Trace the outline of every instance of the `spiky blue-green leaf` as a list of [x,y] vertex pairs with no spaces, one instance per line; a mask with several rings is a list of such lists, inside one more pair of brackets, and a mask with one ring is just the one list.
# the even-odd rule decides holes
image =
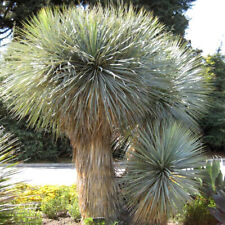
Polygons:
[[81,8],[45,9],[24,24],[24,28],[20,32],[20,36],[14,40],[6,53],[2,76],[7,78],[3,87],[5,99],[9,101],[12,109],[20,118],[27,117],[29,125],[49,129],[56,131],[63,130],[79,138],[86,133],[94,133],[103,123],[110,129],[114,127],[127,127],[127,125],[139,123],[146,116],[151,118],[164,117],[170,114],[179,119],[184,120],[190,123],[202,111],[204,90],[202,79],[200,75],[200,61],[185,44],[181,45],[178,39],[163,31],[163,26],[159,24],[157,19],[143,10],[136,13],[132,7],[122,6],[116,9],[112,6],[103,8],[99,5],[94,8],[85,10]]
[[177,211],[177,209],[182,209],[183,204],[188,200],[190,200],[190,196],[198,192],[198,186],[197,182],[194,178],[199,174],[198,170],[191,169],[193,168],[202,166],[203,160],[201,153],[202,147],[198,137],[193,136],[193,133],[178,123],[165,121],[161,122],[157,121],[152,125],[147,125],[146,128],[139,128],[137,133],[138,137],[134,140],[134,144],[128,152],[127,168],[126,173],[122,178],[122,182],[125,183],[125,192],[130,210],[134,215],[134,224],[165,224],[161,222]]

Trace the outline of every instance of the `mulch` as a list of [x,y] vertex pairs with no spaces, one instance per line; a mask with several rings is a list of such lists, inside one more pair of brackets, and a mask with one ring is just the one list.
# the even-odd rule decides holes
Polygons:
[[49,219],[44,218],[43,221],[43,225],[78,225],[79,223],[74,222],[74,221],[71,217],[68,217],[64,218],[58,218],[57,220]]
[[[70,217],[65,217],[67,218],[63,217],[65,218],[58,218],[57,220],[49,219],[44,218],[43,221],[43,225],[79,225],[79,223],[74,222],[74,220]],[[169,222],[168,225],[181,225],[181,224],[174,222]]]

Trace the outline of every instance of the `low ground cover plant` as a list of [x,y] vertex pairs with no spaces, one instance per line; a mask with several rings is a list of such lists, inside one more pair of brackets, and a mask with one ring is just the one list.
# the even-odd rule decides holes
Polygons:
[[200,195],[197,195],[192,202],[189,203],[185,205],[184,209],[184,213],[183,224],[186,225],[217,225],[218,223],[216,219],[210,214],[209,207],[215,208],[215,203],[213,199],[208,199]]
[[[25,184],[20,184],[14,187],[12,190],[18,193],[18,197],[12,201],[18,205],[24,205],[16,208],[15,213],[13,213],[12,217],[16,224],[25,225],[39,225],[43,224],[43,218],[47,218],[56,220],[62,217],[72,217],[75,222],[79,222],[81,217],[78,201],[78,194],[76,189],[76,185],[69,186],[59,185],[53,185],[35,186],[23,183]],[[105,224],[104,220],[100,221],[96,221],[96,219],[91,218],[87,218],[83,223],[87,225],[96,224],[103,225]],[[113,225],[117,225],[116,221]]]
[[[17,204],[23,204],[24,206],[16,208],[16,210],[13,215],[13,219],[17,224],[30,225],[39,225],[43,224],[43,218],[47,218],[51,219],[58,220],[63,217],[72,217],[74,222],[80,223],[81,215],[79,210],[78,197],[78,193],[75,185],[69,186],[48,185],[42,186],[34,186],[27,184],[19,184],[12,190],[18,192],[18,197],[13,201]],[[210,208],[214,209],[216,205],[213,198],[200,195],[193,195],[193,201],[190,201],[184,206],[183,213],[178,216],[173,220],[174,224],[193,225],[215,225],[219,223],[210,212]],[[96,218],[88,218],[84,220],[84,224],[88,225],[96,224],[103,225],[105,224],[104,219],[97,221]],[[113,224],[125,224],[120,221],[118,221]]]
[[36,211],[42,212],[42,214],[51,219],[55,219],[61,216],[71,216],[75,221],[80,219],[80,214],[78,204],[78,196],[75,185],[69,186],[46,185],[44,186],[34,186],[26,184],[21,184],[14,187],[19,195],[15,202],[18,204],[32,204]]
[[19,194],[18,198],[15,201],[18,203],[35,203],[40,204],[45,198],[51,199],[55,198],[57,196],[63,196],[67,198],[69,202],[73,199],[77,198],[77,194],[76,187],[75,185],[70,186],[60,185],[52,185],[36,186],[27,184],[23,183],[25,184],[20,184],[15,187],[15,188]]
[[21,206],[17,208],[16,208],[12,216],[14,223],[20,225],[42,225],[42,213],[39,211],[32,208],[30,208],[26,206]]

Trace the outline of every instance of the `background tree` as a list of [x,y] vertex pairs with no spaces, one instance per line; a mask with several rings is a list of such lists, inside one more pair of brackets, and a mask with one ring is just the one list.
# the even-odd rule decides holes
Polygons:
[[203,130],[204,136],[204,141],[208,148],[214,151],[225,151],[225,57],[218,52],[215,55],[209,56],[204,60],[206,65],[204,74],[206,78],[211,80],[213,87],[213,89],[210,95],[210,107],[208,112],[200,122],[200,124]]
[[[53,6],[65,4],[66,5],[75,5],[80,3],[81,1],[83,5],[88,4],[93,5],[100,1],[98,0],[88,0],[84,1],[72,0],[4,0],[0,2],[0,27],[2,36],[0,40],[5,38],[11,35],[12,29],[14,25],[21,27],[22,23],[26,18],[35,14],[42,8],[48,6]],[[184,14],[191,6],[195,0],[135,0],[127,1],[129,0],[124,0],[124,3],[131,2],[138,8],[144,7],[147,10],[153,11],[155,16],[158,16],[160,21],[168,27],[168,30],[171,30],[174,34],[184,35],[184,32],[188,25],[188,21]],[[100,0],[103,4],[107,0]]]
[[111,143],[114,130],[121,133],[135,126],[148,116],[148,120],[170,114],[176,118],[182,118],[188,121],[193,121],[192,117],[196,117],[203,106],[202,98],[204,91],[200,71],[200,58],[194,56],[191,50],[170,34],[164,33],[161,25],[148,13],[141,11],[137,14],[131,6],[127,8],[123,5],[116,9],[114,7],[102,8],[99,4],[96,8],[85,10],[79,7],[68,9],[51,11],[50,9],[43,10],[24,25],[24,29],[20,31],[21,35],[12,42],[5,57],[5,64],[2,70],[5,77],[3,92],[5,100],[9,101],[11,108],[19,118],[26,117],[30,126],[40,127],[53,130],[57,134],[63,131],[69,138],[73,149],[78,178],[79,195],[81,212],[83,217],[105,217],[107,221],[116,219],[119,208],[117,188],[114,178],[114,172],[112,160]]
[[22,119],[19,121],[12,115],[5,104],[0,100],[0,124],[4,126],[6,132],[14,134],[22,144],[20,150],[21,148],[20,154],[18,154],[17,158],[22,161],[29,162],[38,162],[42,161],[42,162],[46,161],[57,162],[63,161],[72,160],[72,149],[70,145],[69,140],[63,136],[56,140],[52,134],[52,133],[44,131],[43,129],[35,130],[26,126],[26,119]]
[[[124,0],[124,2],[131,2],[133,3],[135,7],[139,8],[143,7],[147,10],[149,11],[153,11],[154,15],[158,17],[161,23],[166,25],[166,29],[173,32],[175,34],[183,36],[188,25],[188,20],[185,16],[184,13],[193,5],[191,4],[197,0],[134,0],[128,1],[130,0]],[[97,1],[95,0],[89,0],[88,2],[92,3]],[[105,2],[106,1],[102,0],[101,2]],[[116,2],[116,0],[113,1]]]

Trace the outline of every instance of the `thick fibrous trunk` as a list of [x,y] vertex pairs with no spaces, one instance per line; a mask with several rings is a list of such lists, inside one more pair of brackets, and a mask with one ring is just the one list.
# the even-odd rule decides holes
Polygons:
[[82,142],[82,144],[78,143],[74,143],[71,141],[74,151],[74,156],[77,173],[79,200],[80,209],[81,213],[83,219],[90,217],[94,218],[99,217],[104,217],[107,223],[113,221],[117,219],[119,204],[117,193],[117,187],[115,181],[113,163],[112,157],[110,137],[108,136],[102,137],[96,136],[91,138],[87,143]]

